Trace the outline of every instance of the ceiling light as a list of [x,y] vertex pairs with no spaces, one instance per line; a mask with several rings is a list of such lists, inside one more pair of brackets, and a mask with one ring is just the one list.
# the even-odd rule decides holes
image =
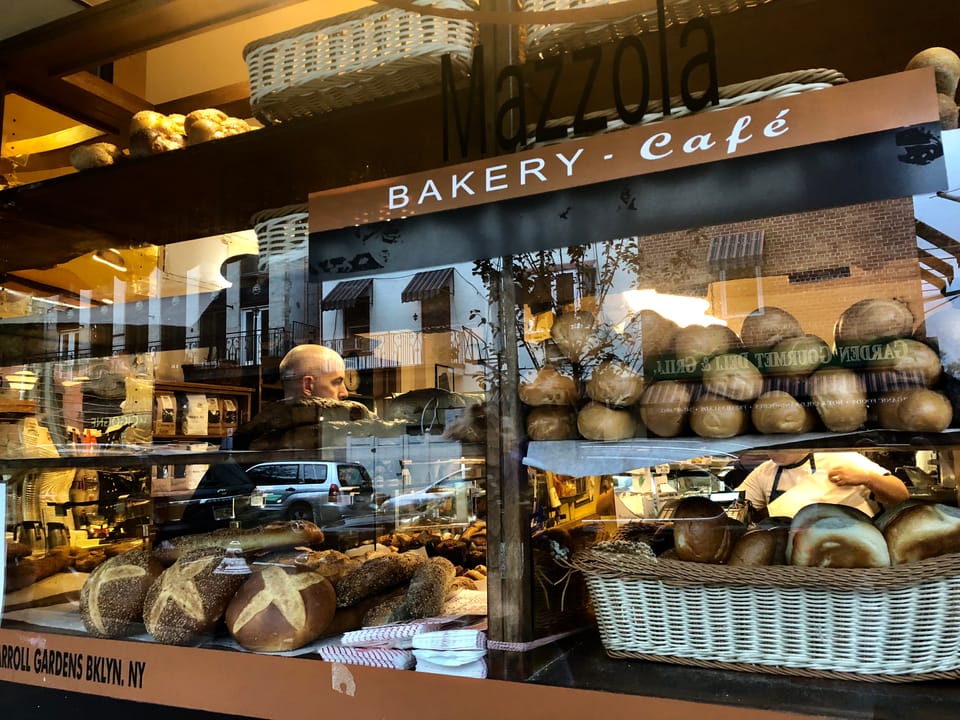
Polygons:
[[38,382],[38,375],[32,371],[23,369],[5,376],[6,383],[10,389],[23,391],[26,390],[32,390]]
[[106,265],[119,272],[126,272],[127,268],[124,259],[116,249],[110,248],[108,249],[95,252],[92,256],[93,260],[102,264]]

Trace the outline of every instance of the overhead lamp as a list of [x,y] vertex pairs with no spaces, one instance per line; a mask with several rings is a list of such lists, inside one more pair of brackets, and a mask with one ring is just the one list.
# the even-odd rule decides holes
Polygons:
[[13,390],[24,391],[32,390],[36,386],[38,379],[38,375],[34,372],[29,370],[23,369],[5,376],[5,380],[9,388]]
[[109,248],[95,252],[92,256],[93,260],[109,267],[119,272],[126,272],[127,268],[124,260],[117,249]]

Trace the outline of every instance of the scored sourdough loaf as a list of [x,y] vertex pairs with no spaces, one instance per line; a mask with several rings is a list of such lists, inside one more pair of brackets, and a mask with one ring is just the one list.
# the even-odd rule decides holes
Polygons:
[[245,579],[246,575],[217,572],[227,552],[220,548],[201,548],[185,552],[157,578],[148,592],[144,604],[144,622],[147,630],[156,641],[165,644],[186,645],[195,643],[213,631],[222,617],[227,605]]
[[94,569],[81,588],[79,607],[81,619],[87,631],[96,636],[113,638],[125,636],[134,631],[143,617],[144,601],[150,588],[163,571],[163,565],[145,549],[130,551],[107,559]]
[[336,596],[332,583],[318,571],[270,564],[260,565],[255,563],[252,567],[253,571],[234,596],[227,607],[225,617],[227,628],[236,641],[246,649],[264,652],[288,651],[300,648],[318,638],[330,625],[336,611]]

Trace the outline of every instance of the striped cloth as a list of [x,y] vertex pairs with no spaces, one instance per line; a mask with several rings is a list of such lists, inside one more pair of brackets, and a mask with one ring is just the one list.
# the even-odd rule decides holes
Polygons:
[[458,650],[481,649],[486,648],[486,635],[484,631],[472,629],[455,629],[420,633],[412,638],[412,647],[419,649]]
[[364,648],[346,647],[338,645],[331,645],[318,648],[317,652],[323,660],[330,662],[339,662],[348,664],[399,669],[405,670],[413,668],[415,661],[412,652],[408,650],[387,648]]
[[425,632],[438,630],[445,624],[443,620],[436,619],[373,627],[368,627],[344,633],[340,640],[341,645],[349,647],[371,647],[408,648],[412,647],[412,639],[415,635]]

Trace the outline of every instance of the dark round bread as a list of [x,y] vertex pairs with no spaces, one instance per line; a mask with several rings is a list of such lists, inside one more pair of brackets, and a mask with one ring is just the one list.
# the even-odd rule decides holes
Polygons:
[[81,619],[86,630],[96,636],[113,638],[126,636],[134,631],[143,618],[144,600],[150,588],[163,571],[163,566],[148,550],[132,550],[105,560],[88,577],[81,589],[79,607]]
[[222,618],[228,603],[245,579],[247,575],[217,572],[227,552],[219,548],[201,548],[184,553],[158,577],[147,593],[144,604],[144,622],[147,630],[156,641],[164,644],[185,645],[194,644],[211,632]]
[[690,496],[681,499],[676,508],[674,515],[674,546],[679,558],[686,561],[708,563],[722,563],[726,561],[738,537],[745,529],[726,515],[722,506],[706,497],[698,496]]
[[333,585],[319,572],[307,569],[254,564],[252,573],[230,601],[225,613],[226,625],[231,634],[240,645],[250,650],[265,652],[289,651],[302,647],[321,636],[331,623],[336,609],[336,595]]
[[761,566],[786,564],[786,547],[789,536],[789,526],[784,525],[774,527],[753,529],[743,535],[735,544],[726,564],[733,566]]
[[947,505],[931,503],[916,503],[904,508],[892,516],[885,526],[883,533],[889,550],[892,563],[898,564],[913,562],[940,555],[960,552],[960,509]]

